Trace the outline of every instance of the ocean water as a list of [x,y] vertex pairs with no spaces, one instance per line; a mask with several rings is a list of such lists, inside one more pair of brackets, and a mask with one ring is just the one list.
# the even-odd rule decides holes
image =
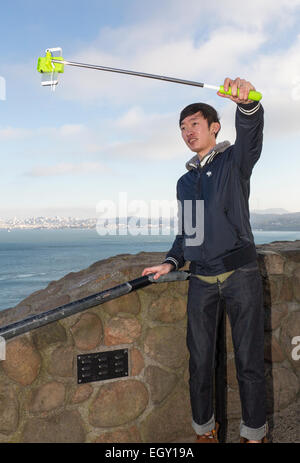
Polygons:
[[[13,230],[9,232],[0,229],[0,310],[14,306],[35,291],[46,287],[50,281],[59,279],[70,272],[74,272],[84,269],[96,261],[120,254],[126,253],[135,254],[142,251],[149,252],[168,252],[174,239],[174,234],[168,235],[131,235],[117,236],[110,235],[100,236],[95,229],[64,229],[60,230]],[[256,244],[261,244],[279,240],[291,241],[300,239],[300,232],[260,231],[253,231]]]

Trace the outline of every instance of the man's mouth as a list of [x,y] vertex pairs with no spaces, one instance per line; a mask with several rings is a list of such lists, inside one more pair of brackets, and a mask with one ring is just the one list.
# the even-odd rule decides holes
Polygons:
[[188,143],[191,144],[196,141],[198,140],[196,138],[192,138],[188,140]]

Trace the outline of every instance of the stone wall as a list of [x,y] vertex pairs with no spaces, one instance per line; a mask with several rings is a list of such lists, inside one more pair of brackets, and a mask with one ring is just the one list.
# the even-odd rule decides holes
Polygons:
[[[6,343],[6,360],[0,362],[0,442],[171,442],[193,436],[188,386],[188,353],[185,342],[187,282],[155,284],[20,336]],[[265,296],[265,359],[268,390],[268,412],[270,419],[275,412],[293,404],[299,397],[300,361],[292,359],[292,338],[300,335],[300,241],[291,243],[285,242],[257,246]],[[143,268],[161,262],[165,253],[141,253],[136,255],[125,254],[101,261],[78,273],[70,273],[60,280],[51,282],[45,290],[37,291],[13,308],[0,312],[0,326],[95,293],[140,276]],[[77,355],[117,349],[129,349],[129,377],[83,384],[77,384]],[[228,416],[231,424],[240,420],[240,406],[229,323],[227,323]]]

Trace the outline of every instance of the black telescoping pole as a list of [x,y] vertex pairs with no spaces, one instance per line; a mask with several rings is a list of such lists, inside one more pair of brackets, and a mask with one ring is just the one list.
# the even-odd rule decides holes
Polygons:
[[166,76],[153,74],[142,72],[109,67],[105,66],[74,62],[65,60],[58,60],[53,57],[51,60],[54,63],[62,64],[71,66],[84,68],[116,73],[124,74],[141,77],[170,82],[199,87],[203,88],[204,87],[218,89],[218,87],[212,86],[199,82],[193,81],[177,78]]

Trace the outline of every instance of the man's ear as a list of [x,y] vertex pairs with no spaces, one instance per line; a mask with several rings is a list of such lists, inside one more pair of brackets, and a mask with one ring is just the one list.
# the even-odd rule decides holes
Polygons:
[[215,135],[216,136],[219,131],[221,127],[220,123],[216,122],[213,122],[210,127],[210,129],[211,133]]

